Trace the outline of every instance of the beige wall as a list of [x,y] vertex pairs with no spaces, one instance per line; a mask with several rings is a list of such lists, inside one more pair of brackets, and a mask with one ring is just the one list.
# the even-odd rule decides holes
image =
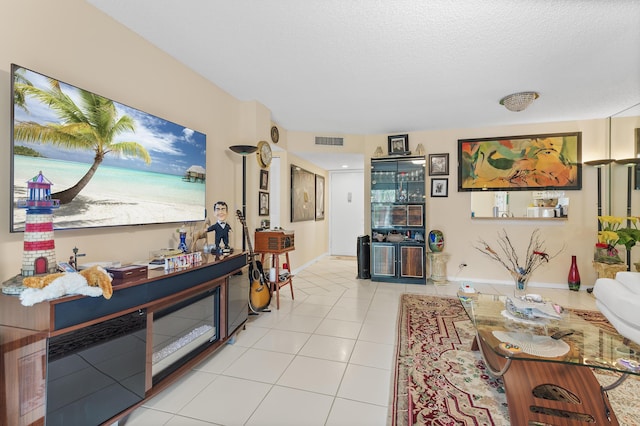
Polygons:
[[477,280],[493,280],[511,282],[511,278],[503,267],[485,257],[474,248],[480,238],[490,243],[495,242],[499,231],[506,230],[514,243],[520,246],[520,253],[524,256],[531,232],[538,227],[546,243],[547,252],[551,254],[565,247],[560,255],[536,271],[531,279],[531,284],[566,284],[571,256],[576,254],[583,284],[591,285],[596,277],[591,262],[596,235],[596,196],[595,192],[596,178],[594,169],[583,168],[583,191],[566,191],[570,201],[570,211],[568,221],[493,220],[471,219],[470,192],[458,192],[457,165],[457,139],[582,131],[583,159],[595,158],[600,136],[604,131],[604,120],[565,122],[503,127],[467,129],[410,134],[410,141],[422,142],[428,153],[449,152],[450,158],[449,193],[447,198],[428,198],[427,217],[428,228],[442,230],[445,236],[445,250],[451,254],[448,273],[453,277],[458,271],[458,265],[465,262],[468,266],[460,272],[458,278]]
[[[325,154],[361,154],[366,151],[366,139],[365,135],[339,134],[333,134],[328,132],[316,133],[289,131],[281,131],[281,138],[280,146],[288,151],[281,154],[275,153],[283,158],[283,164],[288,164],[283,172],[282,187],[280,188],[282,196],[281,219],[284,228],[294,230],[296,234],[296,252],[291,254],[296,260],[295,264],[292,257],[292,266],[296,268],[328,252],[329,244],[329,223],[330,197],[325,193],[325,220],[315,222],[309,221],[290,223],[290,183],[291,179],[290,164],[294,164],[314,173],[324,176],[325,180],[325,190],[329,190],[330,180],[328,172],[293,154],[297,152]],[[340,137],[344,139],[343,146],[337,146],[315,145],[315,136]],[[364,194],[369,194],[368,189]],[[282,139],[284,133],[284,142]]]
[[[23,233],[9,233],[10,117],[10,64],[15,63],[110,98],[122,103],[195,129],[207,135],[207,207],[217,200],[225,200],[234,210],[242,206],[242,161],[240,156],[230,151],[229,146],[239,144],[256,144],[258,140],[269,140],[271,112],[258,102],[240,102],[81,0],[63,0],[52,2],[26,0],[18,2],[4,2],[0,16],[0,36],[4,42],[0,44],[0,100],[0,127],[3,131],[0,137],[0,198],[4,207],[0,210],[0,280],[5,280],[21,272]],[[176,224],[61,231],[55,233],[57,260],[67,260],[75,246],[85,255],[83,262],[114,260],[124,262],[147,259],[150,251],[159,248],[177,245]],[[249,229],[254,229],[259,222],[257,207],[259,173],[255,156],[247,157],[247,220]],[[319,244],[315,249],[296,251],[293,265],[305,263],[327,250],[326,237],[320,238],[319,234],[326,234],[326,222],[300,225],[301,231],[316,234],[313,240]],[[241,247],[241,232],[234,232],[233,247]]]
[[[0,198],[6,207],[0,210],[0,279],[4,280],[20,272],[22,249],[22,233],[9,234],[9,134],[10,64],[15,63],[95,92],[131,106],[198,130],[207,134],[207,167],[210,177],[207,186],[207,206],[222,198],[234,209],[241,208],[242,160],[227,147],[237,144],[255,144],[259,140],[270,140],[271,112],[258,102],[240,102],[81,0],[60,0],[53,2],[23,0],[19,2],[5,2],[0,19],[0,35],[4,41],[0,46],[0,98],[0,116],[2,132],[0,149]],[[428,199],[427,219],[428,229],[440,229],[445,233],[446,251],[450,253],[449,276],[455,276],[458,264],[465,262],[468,266],[457,278],[509,281],[507,274],[472,248],[479,237],[492,242],[498,230],[506,229],[514,239],[525,244],[531,231],[539,226],[551,252],[565,246],[564,251],[547,266],[538,270],[531,281],[539,283],[566,283],[571,254],[577,256],[584,286],[590,286],[596,277],[590,262],[596,233],[596,170],[588,166],[583,168],[583,191],[570,191],[571,207],[569,220],[562,222],[525,221],[517,222],[472,220],[470,216],[470,192],[457,192],[457,139],[466,138],[581,131],[583,135],[583,160],[609,157],[607,120],[548,123],[519,126],[415,132],[410,133],[410,150],[422,143],[428,153],[450,153],[449,197]],[[151,249],[177,245],[176,225],[154,225],[149,226],[60,231],[55,234],[58,260],[65,260],[75,246],[87,254],[86,261],[117,260],[124,262],[146,259]],[[327,177],[328,173],[288,152],[336,150],[313,145],[314,134],[281,130],[281,139],[274,154],[282,158],[281,197],[282,227],[296,231],[296,251],[291,254],[291,265],[296,269],[328,251],[328,220],[289,223],[290,163]],[[370,185],[367,170],[370,158],[377,145],[386,151],[388,135],[336,135],[345,137],[344,152],[359,152],[365,154],[365,195]],[[247,219],[250,230],[258,225],[257,207],[259,172],[255,159],[252,155],[247,160]],[[615,134],[611,144],[614,159],[635,156],[632,129],[640,125],[636,118],[627,120]],[[625,215],[626,172],[620,167],[612,167],[612,175],[606,181],[616,195],[612,197],[613,213]],[[241,247],[240,231],[234,234],[234,247]],[[365,223],[369,222],[369,200],[365,200]]]
[[[572,255],[576,255],[584,288],[593,285],[596,275],[591,263],[597,232],[597,181],[596,168],[583,166],[583,190],[566,192],[570,200],[570,215],[567,221],[521,220],[517,221],[501,220],[480,220],[471,218],[471,192],[457,192],[457,139],[567,132],[582,132],[582,161],[605,158],[610,158],[608,138],[608,119],[593,120],[531,124],[525,125],[413,132],[409,133],[410,150],[415,152],[418,144],[422,144],[427,153],[450,153],[449,195],[445,198],[427,198],[427,229],[441,229],[445,235],[445,249],[451,256],[448,265],[449,278],[497,282],[512,282],[508,273],[474,249],[479,239],[483,239],[490,243],[496,241],[498,231],[506,230],[516,245],[520,244],[520,251],[524,254],[531,232],[539,227],[549,254],[561,251],[556,258],[536,271],[531,281],[535,285],[565,285]],[[293,151],[326,152],[352,152],[355,146],[365,155],[365,194],[369,194],[370,182],[369,167],[371,158],[377,146],[387,153],[387,135],[345,136],[345,147],[313,147],[313,133],[290,132],[289,149]],[[618,158],[634,156],[633,142],[633,126],[639,127],[637,119],[628,119],[624,127],[612,130],[616,139],[615,150],[625,154],[618,154]],[[617,166],[612,168],[612,184],[616,197],[612,197],[612,213],[621,215],[625,214],[626,199],[620,200],[626,192],[626,169]],[[365,202],[365,224],[370,223],[370,204],[368,198]],[[640,249],[633,252],[632,261],[640,256]],[[458,266],[465,262],[467,267],[458,274]],[[430,182],[426,182],[426,193],[430,194]]]
[[[427,229],[439,229],[445,234],[445,251],[451,255],[448,265],[449,278],[496,282],[511,282],[511,278],[505,270],[482,255],[474,247],[480,238],[490,243],[496,241],[498,231],[506,230],[516,245],[521,242],[520,250],[524,253],[532,230],[539,227],[550,254],[565,247],[560,255],[534,273],[530,283],[538,285],[551,285],[566,284],[571,256],[577,255],[582,281],[585,285],[591,285],[596,277],[591,264],[596,236],[596,176],[594,170],[585,168],[583,172],[583,191],[568,191],[571,205],[569,219],[565,221],[520,221],[471,219],[471,192],[457,192],[457,139],[582,131],[583,159],[604,158],[598,151],[605,149],[601,145],[601,138],[605,133],[605,120],[591,120],[589,121],[549,123],[517,126],[414,132],[409,133],[410,150],[414,151],[421,142],[427,153],[449,153],[449,190],[447,198],[432,198],[427,195]],[[367,137],[367,143],[371,148],[366,153],[368,163],[376,146],[381,146],[385,154],[387,150],[387,135],[376,135]],[[370,178],[365,172],[365,189],[370,186]],[[468,266],[458,273],[458,266],[465,262]],[[365,223],[370,223],[370,215],[367,207]],[[430,195],[430,180],[426,185],[426,193]]]
[[310,172],[324,176],[326,183],[328,176],[326,171],[296,156],[283,152],[280,156],[282,160],[282,174],[280,191],[281,195],[281,203],[280,207],[281,217],[281,227],[295,232],[295,251],[290,253],[291,266],[294,270],[299,268],[320,256],[327,253],[328,249],[328,237],[329,231],[327,218],[322,221],[310,221],[290,222],[291,217],[290,213],[291,205],[290,197],[291,169],[292,164],[300,167]]

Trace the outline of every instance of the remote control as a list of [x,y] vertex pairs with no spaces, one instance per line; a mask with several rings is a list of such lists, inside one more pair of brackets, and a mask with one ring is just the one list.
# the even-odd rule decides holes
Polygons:
[[551,335],[550,337],[556,340],[560,339],[563,337],[565,337],[573,334],[573,331],[569,330],[561,330]]

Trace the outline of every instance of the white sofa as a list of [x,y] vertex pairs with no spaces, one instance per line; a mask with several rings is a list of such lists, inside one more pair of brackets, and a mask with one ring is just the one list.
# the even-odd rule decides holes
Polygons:
[[616,329],[619,334],[640,345],[640,272],[631,272],[625,271],[617,273],[615,279],[607,278],[597,278],[592,294],[596,297],[596,305],[602,313]]

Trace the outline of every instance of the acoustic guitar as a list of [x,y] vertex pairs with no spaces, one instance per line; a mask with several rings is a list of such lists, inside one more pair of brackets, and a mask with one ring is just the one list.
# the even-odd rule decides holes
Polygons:
[[256,256],[254,252],[244,216],[240,210],[236,210],[236,214],[243,227],[245,237],[249,251],[249,260],[250,258],[249,269],[250,290],[249,299],[249,307],[253,313],[257,313],[264,310],[269,306],[271,299],[271,294],[268,281],[266,280],[261,262],[256,260]]

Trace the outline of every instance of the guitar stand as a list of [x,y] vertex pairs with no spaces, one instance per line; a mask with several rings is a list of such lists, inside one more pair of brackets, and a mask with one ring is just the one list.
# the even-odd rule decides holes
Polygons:
[[259,311],[256,311],[252,309],[250,305],[248,305],[248,315],[258,315],[261,313],[270,313],[271,311],[271,309],[266,308]]

